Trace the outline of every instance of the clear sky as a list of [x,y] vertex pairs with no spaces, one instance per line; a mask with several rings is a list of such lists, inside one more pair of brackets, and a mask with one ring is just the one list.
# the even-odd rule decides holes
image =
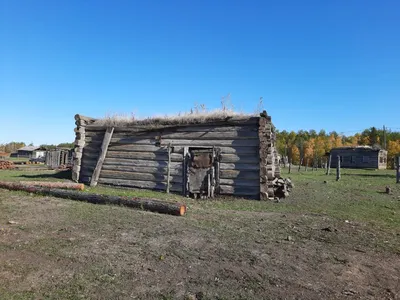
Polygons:
[[193,0],[126,1],[74,0],[56,1],[34,0],[0,0],[0,101],[1,119],[0,142],[21,141],[34,144],[72,142],[74,138],[74,115],[78,113],[94,117],[101,117],[111,113],[134,113],[139,116],[159,115],[191,110],[195,103],[204,104],[209,108],[219,108],[221,97],[229,94],[236,109],[251,113],[256,110],[260,97],[264,98],[264,105],[279,130],[320,129],[349,133],[372,126],[400,128],[400,0],[275,1]]

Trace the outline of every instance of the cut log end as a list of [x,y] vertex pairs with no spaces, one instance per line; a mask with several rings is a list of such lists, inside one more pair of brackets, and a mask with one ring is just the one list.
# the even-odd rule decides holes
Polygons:
[[183,216],[186,212],[186,206],[185,205],[181,205],[180,208],[179,212],[179,216]]

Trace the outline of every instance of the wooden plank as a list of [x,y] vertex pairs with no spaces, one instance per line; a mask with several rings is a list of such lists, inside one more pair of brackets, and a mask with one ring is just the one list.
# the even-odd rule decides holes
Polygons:
[[225,179],[254,179],[259,180],[260,176],[259,172],[258,170],[250,171],[229,170],[220,170],[220,178]]
[[[103,170],[118,171],[132,172],[145,173],[156,173],[166,175],[167,173],[167,167],[142,167],[118,165],[107,165],[103,164]],[[182,172],[183,170],[182,165],[174,165],[176,166],[170,168],[171,175],[178,175],[182,176]]]
[[[100,178],[104,178],[125,179],[134,180],[145,181],[160,182],[164,182],[166,183],[168,177],[167,176],[162,174],[158,174],[130,172],[114,171],[106,170],[102,170],[100,174]],[[180,175],[176,175],[174,176],[170,176],[170,181],[174,183],[182,183],[182,176]]]
[[[169,154],[164,151],[160,152],[125,152],[113,151],[109,151],[107,154],[107,158],[117,158],[132,159],[147,160],[164,161],[168,161],[168,155]],[[183,155],[178,153],[171,153],[171,161],[176,162],[182,162],[183,160]]]
[[[165,190],[166,186],[166,183],[162,183],[162,182],[157,183],[150,181],[127,180],[123,179],[101,178],[100,178],[99,179],[99,183],[103,184],[107,184],[117,186],[121,186],[139,188],[144,189],[161,190]],[[170,188],[170,191],[177,192],[182,192],[182,185],[180,184],[172,184]]]
[[98,178],[99,178],[103,163],[107,153],[108,147],[109,144],[114,131],[114,127],[110,128],[111,127],[107,128],[105,133],[98,160],[91,179],[90,186],[93,187],[97,185]]
[[[175,146],[187,146],[194,147],[198,146],[221,147],[231,146],[236,147],[234,146],[243,147],[252,147],[260,145],[258,139],[242,140],[188,140],[184,139],[180,140],[176,139],[165,139],[161,141],[161,146],[166,146],[171,143]],[[131,144],[152,145],[156,145],[156,139],[128,138],[112,138],[111,142],[114,144],[116,143],[123,144]]]
[[241,187],[255,187],[259,188],[260,184],[260,182],[259,178],[251,180],[252,179],[222,179],[221,177],[220,182],[220,184],[223,185],[228,185],[232,186],[236,188]]
[[259,164],[250,164],[244,163],[246,164],[240,163],[220,163],[220,170],[231,170],[248,171],[253,170],[255,171],[260,169],[260,168]]
[[[124,166],[145,167],[153,167],[162,168],[167,167],[167,162],[165,161],[145,160],[134,160],[130,159],[114,158],[107,158],[107,156],[104,162],[104,165],[120,165]],[[174,168],[174,166],[180,166],[183,164],[180,162],[171,162],[171,168]]]

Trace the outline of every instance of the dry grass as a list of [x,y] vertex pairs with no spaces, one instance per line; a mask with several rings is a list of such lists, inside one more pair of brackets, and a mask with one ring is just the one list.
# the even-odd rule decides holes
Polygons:
[[106,116],[105,118],[98,119],[92,124],[98,126],[113,126],[115,127],[137,125],[174,125],[197,124],[201,124],[216,121],[225,121],[232,118],[245,120],[249,118],[258,116],[258,114],[248,114],[241,112],[237,112],[232,109],[222,108],[223,109],[207,110],[204,105],[199,107],[201,108],[196,107],[189,112],[180,113],[173,115],[155,116],[142,119],[138,119],[133,115],[127,115],[115,114]]

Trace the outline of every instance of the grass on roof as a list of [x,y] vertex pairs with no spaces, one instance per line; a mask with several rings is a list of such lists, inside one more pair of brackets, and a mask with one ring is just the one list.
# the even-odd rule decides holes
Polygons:
[[134,114],[130,115],[121,115],[119,114],[109,115],[104,118],[98,119],[92,125],[103,126],[112,126],[116,127],[120,126],[139,125],[154,125],[161,124],[165,125],[196,124],[200,124],[215,121],[227,120],[234,117],[244,119],[258,116],[258,114],[248,114],[241,112],[237,112],[232,109],[218,109],[210,111],[204,108],[202,109],[193,109],[189,112],[179,113],[174,115],[156,116],[140,119],[136,118]]

